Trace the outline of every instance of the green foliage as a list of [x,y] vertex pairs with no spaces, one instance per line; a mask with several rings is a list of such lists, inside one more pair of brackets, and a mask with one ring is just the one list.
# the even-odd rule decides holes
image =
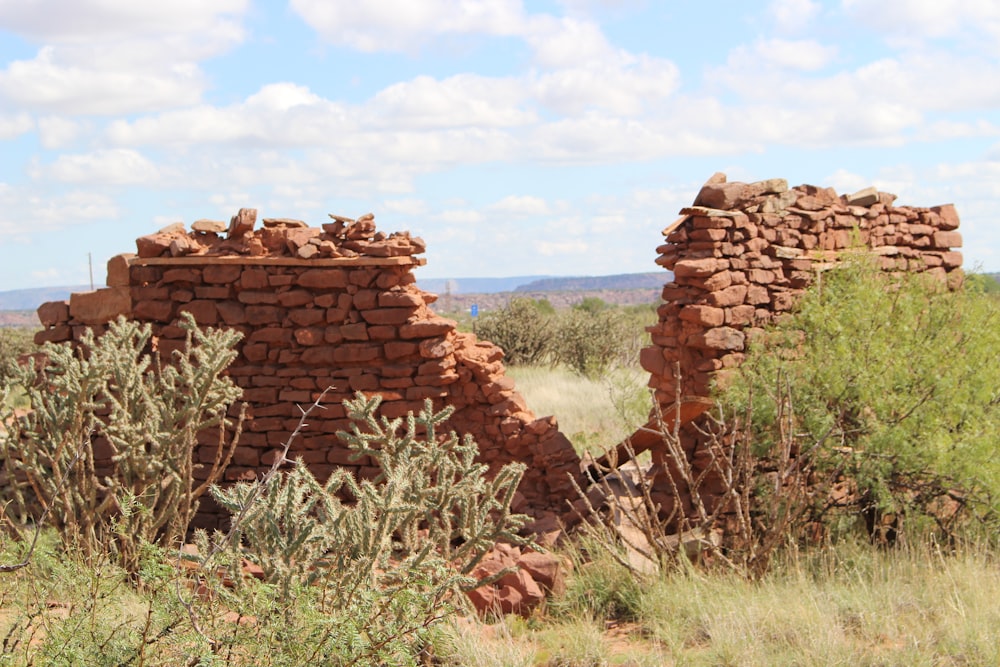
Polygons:
[[477,324],[476,331],[480,338],[495,343],[505,351],[507,363],[511,365],[563,364],[588,377],[598,377],[612,367],[637,365],[639,352],[649,341],[644,329],[656,319],[654,309],[650,307],[618,308],[595,297],[588,297],[570,309],[556,312],[547,301],[536,301],[526,298],[515,298],[506,307],[485,314]]
[[[993,516],[1000,500],[1000,467],[996,462],[996,434],[1000,432],[1000,338],[995,299],[972,290],[951,292],[924,276],[890,276],[865,263],[854,263],[824,275],[822,282],[804,298],[798,311],[753,347],[737,381],[724,398],[738,409],[752,397],[756,447],[764,453],[776,443],[778,413],[793,414],[794,429],[823,444],[812,454],[820,470],[839,470],[856,484],[860,501],[874,510],[941,517],[935,506],[949,490],[960,505]],[[791,399],[781,401],[775,386],[788,383]]]
[[514,365],[541,363],[549,353],[554,333],[554,323],[543,307],[537,302],[529,298],[518,297],[513,299],[504,307],[481,315],[476,325],[476,333],[481,339],[490,341],[503,349],[507,363]]
[[[102,337],[86,331],[78,349],[65,345],[44,345],[45,367],[15,366],[9,381],[25,388],[32,410],[11,424],[11,432],[0,435],[0,451],[9,481],[5,493],[23,517],[46,510],[68,544],[80,549],[87,558],[96,557],[111,546],[127,569],[135,572],[142,543],[170,543],[182,536],[197,508],[197,499],[224,468],[235,441],[227,447],[222,440],[227,411],[242,391],[221,373],[235,357],[234,345],[241,335],[231,331],[200,331],[190,316],[181,323],[188,333],[185,349],[162,367],[146,353],[150,340],[150,328],[119,318]],[[219,428],[219,447],[207,481],[195,486],[192,454],[200,430]],[[111,455],[102,464],[96,452],[103,445]]]
[[[325,484],[318,481],[300,461],[291,470],[256,483],[242,483],[228,489],[212,488],[213,496],[234,515],[234,533],[229,536],[216,535],[214,542],[230,544],[233,559],[244,556],[260,564],[275,594],[270,616],[285,627],[308,627],[312,621],[302,615],[301,605],[291,603],[308,594],[312,608],[324,614],[323,631],[308,647],[310,663],[317,657],[339,664],[398,664],[413,660],[429,629],[452,612],[457,592],[481,584],[470,574],[495,541],[524,542],[515,533],[527,518],[510,512],[511,499],[525,469],[522,464],[507,464],[488,480],[488,466],[474,462],[479,450],[472,438],[438,434],[438,428],[452,413],[451,407],[435,413],[429,400],[420,414],[392,420],[375,416],[382,398],[359,395],[344,404],[353,430],[337,434],[359,457],[368,456],[381,471],[378,479],[358,482],[345,470],[336,471]],[[202,534],[202,549],[212,549]]]

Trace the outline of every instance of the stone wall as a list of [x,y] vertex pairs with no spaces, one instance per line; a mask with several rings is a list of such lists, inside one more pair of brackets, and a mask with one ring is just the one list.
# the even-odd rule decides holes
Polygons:
[[[353,460],[334,434],[349,427],[341,401],[359,391],[383,396],[380,414],[391,418],[420,410],[428,397],[438,410],[447,404],[456,408],[448,427],[477,439],[483,461],[494,467],[516,460],[528,465],[514,508],[540,517],[563,508],[572,491],[569,475],[579,476],[579,460],[570,442],[559,431],[554,418],[535,418],[505,372],[499,347],[456,330],[456,322],[437,316],[430,307],[437,297],[416,288],[413,269],[423,264],[424,243],[406,233],[387,235],[376,232],[372,215],[353,220],[339,217],[319,230],[292,219],[265,219],[263,228],[255,231],[256,211],[244,209],[228,224],[204,220],[194,223],[191,233],[177,224],[137,240],[137,254],[119,255],[108,262],[108,288],[72,295],[70,301],[44,304],[38,311],[44,328],[36,341],[77,341],[87,328],[100,331],[119,314],[152,325],[155,349],[163,356],[184,345],[184,332],[178,325],[180,313],[190,312],[200,325],[232,328],[244,333],[238,357],[227,372],[243,390],[249,415],[226,480],[252,479],[265,470],[300,420],[299,405],[311,404],[326,388],[325,409],[312,415],[304,433],[292,446],[290,457],[301,456],[317,475],[324,478],[337,466],[350,468],[361,478],[377,473],[367,459]],[[207,442],[195,455],[209,463],[213,451]],[[212,508],[197,523],[215,523]]]
[[961,246],[958,216],[952,204],[927,208],[893,205],[896,196],[869,188],[848,196],[838,195],[833,189],[805,185],[789,188],[784,178],[752,183],[727,182],[724,174],[716,174],[701,190],[693,205],[681,210],[681,217],[663,231],[667,243],[659,247],[656,263],[673,272],[674,278],[663,289],[658,323],[649,328],[653,344],[642,352],[642,367],[651,373],[650,385],[660,405],[671,406],[677,398],[676,368],[679,363],[683,395],[706,397],[716,372],[740,365],[749,340],[777,316],[790,310],[818,273],[834,265],[845,253],[866,252],[875,254],[885,271],[922,271],[950,280],[960,280],[961,254],[951,249]]

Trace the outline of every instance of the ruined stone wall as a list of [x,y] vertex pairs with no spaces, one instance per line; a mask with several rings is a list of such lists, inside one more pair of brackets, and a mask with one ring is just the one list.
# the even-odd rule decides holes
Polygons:
[[961,246],[958,216],[952,204],[927,208],[893,205],[896,196],[869,188],[848,196],[838,195],[833,189],[805,185],[789,188],[784,178],[752,183],[727,182],[724,174],[716,174],[702,189],[691,207],[681,209],[681,217],[663,231],[667,243],[659,247],[657,263],[673,272],[675,278],[663,288],[658,324],[651,327],[652,345],[643,351],[641,361],[660,406],[671,406],[677,398],[676,368],[679,363],[683,395],[708,396],[713,376],[720,370],[736,367],[743,360],[749,340],[777,316],[788,311],[821,271],[832,266],[848,252],[875,253],[884,270],[927,272],[945,279],[960,279],[961,254],[951,249]]
[[[579,476],[579,458],[552,418],[535,418],[505,372],[499,347],[456,330],[456,322],[437,316],[429,307],[437,297],[417,289],[412,269],[422,264],[423,242],[406,234],[384,235],[375,231],[371,216],[356,220],[341,218],[318,229],[287,219],[265,220],[263,229],[254,230],[256,212],[245,208],[226,225],[199,220],[190,233],[177,225],[137,240],[138,255],[119,255],[109,262],[108,287],[38,308],[44,328],[37,342],[78,340],[87,327],[100,332],[118,314],[152,325],[155,347],[163,356],[184,345],[185,332],[178,326],[181,313],[190,312],[200,325],[227,327],[244,333],[238,357],[228,370],[249,406],[248,418],[226,480],[255,479],[269,466],[300,420],[299,405],[309,405],[327,388],[324,410],[313,413],[302,436],[294,442],[289,457],[300,457],[323,479],[336,467],[347,467],[363,478],[377,473],[366,458],[355,460],[334,434],[349,427],[341,402],[358,391],[382,396],[381,414],[391,418],[420,410],[429,397],[437,410],[449,404],[456,409],[448,427],[477,438],[482,460],[494,468],[515,459],[528,465],[513,509],[539,516],[564,509],[572,490],[569,475]],[[195,455],[208,464],[215,452],[208,439]],[[212,524],[211,508],[197,523]]]

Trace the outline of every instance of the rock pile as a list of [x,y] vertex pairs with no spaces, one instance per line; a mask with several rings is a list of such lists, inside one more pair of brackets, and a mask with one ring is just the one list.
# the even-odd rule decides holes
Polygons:
[[493,582],[469,591],[468,596],[480,614],[518,614],[526,617],[550,594],[560,595],[565,589],[565,580],[570,568],[570,562],[550,553],[543,553],[498,542],[494,548],[470,574],[477,579],[492,578],[504,571],[509,570]]
[[257,209],[243,208],[228,223],[204,219],[194,221],[189,233],[182,223],[174,223],[153,234],[136,239],[139,258],[235,255],[257,257],[292,257],[304,260],[346,257],[385,257],[408,256],[422,253],[427,249],[422,239],[410,236],[409,232],[384,233],[376,231],[373,214],[368,213],[356,219],[330,214],[331,222],[315,228],[300,220],[287,218],[263,218],[261,229],[255,230]]
[[[372,477],[377,471],[366,458],[355,460],[334,434],[349,427],[341,402],[359,392],[382,395],[381,415],[391,418],[419,411],[430,398],[436,408],[455,407],[447,427],[473,436],[480,445],[481,459],[495,469],[513,460],[529,466],[516,496],[514,510],[543,519],[565,509],[565,499],[573,493],[569,475],[580,475],[579,458],[552,418],[535,418],[505,372],[499,347],[456,330],[456,322],[437,316],[429,307],[438,298],[417,288],[412,270],[422,264],[423,243],[407,233],[380,234],[371,215],[353,220],[337,216],[321,230],[286,219],[266,220],[263,230],[253,231],[254,211],[243,208],[232,220],[223,239],[218,222],[196,221],[193,233],[172,227],[137,240],[138,255],[118,255],[108,263],[108,288],[40,306],[38,314],[45,327],[37,341],[77,341],[87,328],[100,332],[118,314],[151,325],[155,349],[166,358],[185,344],[185,331],[178,326],[182,313],[190,313],[200,325],[237,329],[245,335],[228,375],[243,389],[249,417],[226,477],[229,481],[256,477],[270,466],[279,446],[288,439],[302,415],[297,405],[311,403],[326,389],[326,409],[310,418],[308,430],[291,446],[290,458],[300,457],[323,479],[336,467],[347,467],[360,477]],[[221,512],[204,502],[198,525],[214,525]],[[195,452],[200,461],[211,462],[214,440],[206,436],[204,448]]]

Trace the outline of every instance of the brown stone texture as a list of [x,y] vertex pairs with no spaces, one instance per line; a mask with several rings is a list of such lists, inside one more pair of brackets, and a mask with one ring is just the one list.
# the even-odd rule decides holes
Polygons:
[[[507,462],[520,461],[529,466],[517,495],[519,511],[541,518],[562,512],[573,492],[570,476],[580,477],[580,459],[552,418],[537,419],[506,375],[499,347],[456,330],[456,322],[437,316],[428,306],[435,298],[417,289],[412,270],[424,263],[413,255],[424,251],[424,243],[405,232],[388,235],[375,231],[373,215],[328,225],[335,233],[308,227],[291,218],[268,218],[263,229],[254,231],[255,210],[242,208],[231,223],[228,240],[206,232],[187,233],[179,224],[138,240],[138,256],[119,255],[109,265],[109,280],[119,285],[87,294],[75,294],[69,305],[59,302],[44,304],[38,311],[44,328],[38,341],[77,341],[89,325],[100,325],[122,312],[151,325],[154,347],[163,354],[182,347],[186,333],[178,326],[183,313],[191,313],[201,325],[232,327],[244,334],[237,359],[227,373],[243,389],[249,415],[227,480],[258,478],[299,422],[300,409],[316,400],[325,389],[324,410],[315,412],[302,436],[292,443],[290,458],[301,456],[317,475],[326,476],[338,465],[362,477],[373,475],[369,460],[353,460],[335,433],[349,428],[341,402],[359,392],[382,395],[381,414],[392,419],[420,410],[428,398],[436,409],[455,407],[447,428],[474,436],[481,449],[480,459],[495,470]],[[222,512],[206,501],[196,524],[217,526]],[[322,248],[315,240],[335,246],[337,256],[301,252],[302,248]],[[523,582],[515,590],[531,599],[537,588]],[[195,451],[196,460],[207,460],[213,441],[207,437],[204,451]],[[248,242],[256,238],[265,254],[255,254]],[[172,245],[198,249],[180,254],[171,252]]]

